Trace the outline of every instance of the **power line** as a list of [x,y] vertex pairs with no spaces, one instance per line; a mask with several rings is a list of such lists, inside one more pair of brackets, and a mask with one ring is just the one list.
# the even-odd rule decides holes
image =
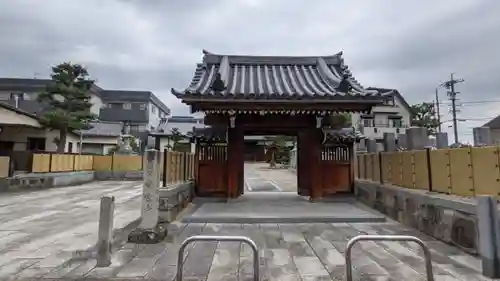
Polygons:
[[454,137],[455,143],[459,143],[458,136],[457,112],[457,110],[456,97],[459,92],[455,92],[455,84],[464,82],[464,80],[462,79],[454,79],[454,73],[451,73],[450,78],[450,80],[445,82],[442,85],[440,85],[451,91],[447,93],[452,104],[451,112],[452,110],[453,123]]

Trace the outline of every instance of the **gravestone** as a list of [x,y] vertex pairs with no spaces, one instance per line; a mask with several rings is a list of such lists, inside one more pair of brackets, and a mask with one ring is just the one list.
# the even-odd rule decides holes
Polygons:
[[410,150],[421,150],[425,149],[428,145],[429,144],[429,140],[427,132],[427,128],[421,127],[412,127],[407,129],[406,130],[406,141],[407,149]]
[[489,127],[475,127],[477,128],[473,128],[473,134],[474,146],[488,146],[493,144],[491,135],[491,131]]
[[368,154],[369,153],[376,153],[377,151],[377,144],[375,139],[366,139],[366,145]]
[[436,138],[436,148],[440,149],[447,148],[449,147],[448,138],[448,134],[445,132],[439,132],[441,133],[437,133]]
[[397,147],[400,149],[406,149],[407,147],[407,136],[404,134],[398,134],[397,137]]
[[393,152],[397,150],[395,134],[393,133],[387,133],[387,132],[383,134],[383,141],[384,151],[387,152]]
[[159,197],[160,175],[160,159],[158,151],[153,149],[150,149],[145,151],[144,162],[144,179],[142,199],[141,222],[137,229],[133,230],[128,237],[129,242],[148,244],[157,243],[163,240],[167,233],[166,228],[159,223]]

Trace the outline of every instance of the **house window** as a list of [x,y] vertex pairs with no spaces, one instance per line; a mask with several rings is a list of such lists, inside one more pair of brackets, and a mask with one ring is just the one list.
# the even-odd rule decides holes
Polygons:
[[143,103],[141,104],[140,105],[140,110],[146,110],[147,106],[147,105]]
[[123,105],[123,109],[130,110],[132,107],[131,103],[124,103]]
[[151,109],[152,113],[156,113],[156,108],[153,104],[151,107]]
[[384,105],[390,106],[394,106],[395,104],[394,97],[392,96],[388,96],[384,101]]
[[362,122],[363,127],[373,127],[373,118],[364,118],[363,117]]
[[396,128],[400,128],[404,126],[403,125],[402,119],[398,118],[399,119],[392,119],[392,127]]
[[45,151],[46,147],[45,148],[46,143],[46,139],[44,138],[27,137],[27,149],[31,151]]

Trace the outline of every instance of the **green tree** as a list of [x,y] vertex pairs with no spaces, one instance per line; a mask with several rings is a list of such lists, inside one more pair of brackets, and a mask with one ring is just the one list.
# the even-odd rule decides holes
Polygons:
[[170,140],[174,143],[172,143],[171,147],[174,151],[178,148],[180,141],[181,141],[187,137],[183,135],[178,128],[172,128],[171,131]]
[[347,113],[340,113],[338,114],[333,114],[325,118],[325,121],[326,125],[333,129],[340,129],[352,126],[352,122],[351,115]]
[[411,106],[411,125],[414,126],[423,127],[427,128],[428,134],[431,135],[435,135],[439,126],[439,122],[436,115],[435,107],[433,103],[423,102],[424,103],[416,104]]
[[97,118],[90,110],[92,105],[90,101],[91,97],[89,91],[94,82],[89,80],[87,70],[81,65],[65,62],[52,68],[52,83],[48,84],[44,92],[40,93],[36,100],[48,106],[48,107],[41,117],[40,122],[45,128],[52,130],[59,130],[58,145],[57,152],[62,153],[65,151],[66,138],[68,133],[77,130],[90,129],[89,122]]

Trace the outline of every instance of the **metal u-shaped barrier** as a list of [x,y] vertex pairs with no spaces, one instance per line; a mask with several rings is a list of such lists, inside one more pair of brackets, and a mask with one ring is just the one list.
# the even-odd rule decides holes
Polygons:
[[176,281],[182,281],[183,268],[184,260],[184,252],[186,247],[191,243],[197,241],[204,241],[227,242],[239,242],[248,244],[251,248],[253,252],[253,281],[259,281],[260,274],[259,271],[259,254],[258,249],[255,242],[248,237],[240,236],[205,236],[202,235],[198,236],[194,236],[190,237],[183,241],[178,252],[177,269]]
[[427,280],[434,281],[434,277],[433,272],[431,256],[430,252],[428,248],[422,240],[416,237],[412,236],[386,235],[360,235],[353,238],[349,241],[347,245],[345,254],[346,272],[346,281],[353,281],[352,270],[352,259],[351,254],[353,246],[358,242],[363,241],[401,241],[414,242],[421,246],[422,250],[423,249]]

